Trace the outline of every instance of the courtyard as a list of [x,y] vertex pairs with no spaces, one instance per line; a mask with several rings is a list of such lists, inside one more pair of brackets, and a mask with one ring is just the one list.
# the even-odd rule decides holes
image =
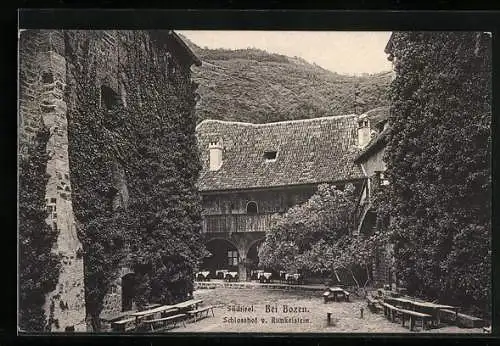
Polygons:
[[[392,323],[385,319],[383,314],[375,314],[369,311],[365,300],[358,297],[352,297],[350,302],[334,302],[324,303],[320,292],[300,291],[287,291],[278,289],[254,288],[245,288],[239,289],[218,287],[214,289],[199,289],[194,292],[194,298],[203,300],[204,305],[214,305],[214,316],[210,316],[194,323],[187,323],[185,327],[175,328],[170,332],[204,332],[227,333],[250,332],[277,333],[311,333],[315,332],[328,333],[409,333],[408,327],[403,327],[398,323]],[[467,329],[452,326],[444,326],[438,329],[421,331],[417,329],[416,333],[482,333],[481,328]],[[326,317],[328,312],[331,312],[332,323],[328,327]],[[360,308],[363,308],[363,318],[360,317]]]

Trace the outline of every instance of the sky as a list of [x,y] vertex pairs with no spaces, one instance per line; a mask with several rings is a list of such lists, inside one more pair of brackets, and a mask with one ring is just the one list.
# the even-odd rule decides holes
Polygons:
[[343,74],[351,74],[374,73],[391,70],[391,65],[384,50],[391,32],[315,31],[198,31],[177,31],[200,47],[233,49],[256,48],[292,57],[297,56],[331,71]]

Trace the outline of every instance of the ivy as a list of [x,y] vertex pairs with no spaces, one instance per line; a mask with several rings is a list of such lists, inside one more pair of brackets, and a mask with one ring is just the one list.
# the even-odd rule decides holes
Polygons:
[[[97,330],[104,296],[119,272],[120,266],[129,265],[135,272],[139,283],[136,300],[140,308],[149,302],[167,303],[185,298],[192,290],[192,273],[203,253],[201,237],[201,200],[195,186],[200,168],[195,135],[194,94],[190,83],[166,73],[166,66],[162,65],[164,50],[145,32],[121,32],[117,35],[118,55],[118,72],[115,77],[126,93],[124,102],[117,102],[112,108],[101,106],[102,67],[106,65],[100,61],[97,33],[85,32],[65,32],[67,54],[71,61],[71,101],[68,118],[71,176],[74,194],[74,209],[83,243],[84,253],[87,309]],[[117,196],[122,200],[116,204]]]
[[45,296],[56,288],[60,267],[59,257],[51,251],[57,239],[58,232],[48,225],[46,221],[48,214],[45,203],[45,190],[48,180],[46,169],[48,158],[46,147],[49,136],[49,132],[45,129],[41,129],[35,138],[34,145],[28,148],[27,155],[21,157],[19,167],[19,283],[20,287],[19,308],[19,323],[21,329],[29,331],[47,331],[51,323],[47,324],[48,315],[46,316],[43,307],[45,300]]
[[385,199],[391,219],[391,231],[394,236],[397,272],[411,293],[479,310],[488,315],[490,310],[491,246],[490,200],[491,102],[491,39],[488,34],[471,32],[413,32],[393,34],[393,52],[397,76],[391,86],[390,94],[392,106],[389,119],[392,129],[388,142],[385,159],[391,183],[390,190]]

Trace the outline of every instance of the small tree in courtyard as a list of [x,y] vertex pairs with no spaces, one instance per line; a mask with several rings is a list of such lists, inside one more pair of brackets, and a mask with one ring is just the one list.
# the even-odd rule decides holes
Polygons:
[[272,227],[266,235],[266,239],[258,254],[262,265],[279,270],[292,271],[299,270],[310,273],[322,274],[340,280],[340,276],[348,275],[357,287],[365,287],[368,282],[373,250],[372,244],[376,241],[375,236],[370,238],[352,236],[352,230],[355,226],[353,216],[356,204],[354,187],[350,184],[343,191],[332,186],[320,185],[316,193],[307,201],[290,209],[284,216],[276,216]]

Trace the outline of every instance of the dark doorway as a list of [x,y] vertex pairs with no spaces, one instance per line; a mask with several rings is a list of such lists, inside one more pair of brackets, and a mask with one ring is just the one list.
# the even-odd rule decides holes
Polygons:
[[122,311],[127,311],[132,310],[133,306],[134,299],[136,292],[137,281],[136,277],[134,273],[129,273],[122,277]]
[[[258,253],[260,248],[264,241],[264,239],[261,239],[252,244],[247,253],[247,277],[255,279],[255,275],[255,271],[259,270],[263,270],[266,272],[271,272],[274,278],[277,274],[273,269],[263,267],[260,263]],[[254,272],[254,274],[252,277],[252,272]]]
[[[264,240],[259,240],[254,243],[249,249],[247,255],[247,262],[248,264],[247,271],[250,271],[260,269],[265,269],[260,267],[259,265],[258,250],[261,245],[263,241]],[[250,274],[248,272],[248,278]]]
[[211,278],[216,278],[216,271],[219,270],[238,271],[238,266],[240,258],[237,249],[233,244],[228,241],[221,239],[216,239],[209,241],[206,245],[207,250],[210,252],[211,256],[205,258],[200,269],[203,270],[207,270],[210,272]]

